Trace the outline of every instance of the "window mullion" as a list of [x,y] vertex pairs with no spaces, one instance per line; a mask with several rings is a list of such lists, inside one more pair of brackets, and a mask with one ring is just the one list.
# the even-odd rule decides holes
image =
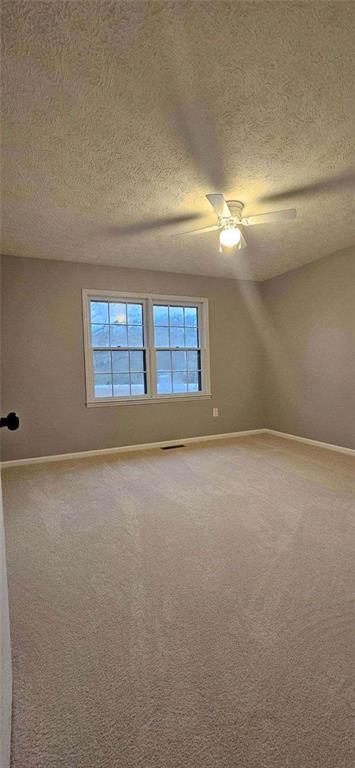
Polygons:
[[113,366],[112,353],[111,334],[110,313],[110,306],[108,301],[107,303],[107,315],[109,323],[108,327],[109,339],[110,354],[111,366],[111,397],[115,396],[114,395],[114,388],[113,381],[114,383],[113,372]]
[[142,346],[138,347],[134,346],[128,347],[130,346],[123,346],[103,347],[96,346],[92,347],[93,352],[94,351],[109,352],[119,352],[126,351],[130,352],[139,351],[146,351],[146,347]]
[[156,358],[154,344],[154,334],[153,311],[153,303],[151,298],[148,298],[146,310],[147,318],[147,352],[149,364],[147,373],[148,375],[147,387],[149,396],[152,397],[156,394]]

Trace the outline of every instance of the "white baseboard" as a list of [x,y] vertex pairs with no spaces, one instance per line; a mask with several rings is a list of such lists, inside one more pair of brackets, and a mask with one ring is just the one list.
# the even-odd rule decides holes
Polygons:
[[355,456],[355,450],[353,449],[324,442],[312,439],[286,433],[271,429],[265,429],[264,432],[270,434],[280,437],[310,445],[323,448],[350,455]]
[[195,443],[240,437],[265,433],[269,430],[263,429],[252,429],[243,431],[199,436],[193,437],[139,444],[109,448],[92,450],[54,455],[10,460],[1,462],[1,468],[20,466],[66,460],[73,460],[103,455],[141,451],[171,446],[178,444],[184,444]]
[[261,434],[268,434],[283,438],[300,442],[306,444],[331,450],[350,455],[355,456],[355,450],[349,448],[281,432],[273,429],[263,428],[235,432],[223,433],[170,440],[124,446],[109,448],[54,455],[10,460],[1,462],[1,468],[12,467],[68,460],[74,460],[91,457],[122,453],[143,451],[181,444],[197,443],[224,439],[228,439]]

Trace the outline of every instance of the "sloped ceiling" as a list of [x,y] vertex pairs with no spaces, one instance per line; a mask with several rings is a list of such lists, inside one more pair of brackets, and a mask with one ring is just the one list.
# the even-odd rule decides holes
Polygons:
[[[354,244],[355,134],[355,7],[353,2],[231,2],[199,0],[172,2],[118,2],[9,0],[3,3],[3,253],[25,256],[101,263],[192,273],[265,279]],[[177,233],[214,223],[214,214],[204,194],[217,191],[245,203],[245,214],[297,206],[298,220],[247,229],[248,249],[228,256],[219,254],[216,233],[191,237]],[[197,219],[144,233],[129,226],[162,217],[173,217],[186,214],[195,214]],[[294,193],[277,197],[287,189]]]

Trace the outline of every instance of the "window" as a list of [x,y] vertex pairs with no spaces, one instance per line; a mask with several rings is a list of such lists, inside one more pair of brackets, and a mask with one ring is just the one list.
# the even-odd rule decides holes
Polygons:
[[208,299],[198,299],[141,295],[83,290],[83,301],[87,405],[125,403],[210,396],[209,381],[208,316]]
[[108,301],[100,301],[90,300],[90,315],[93,383],[93,392],[95,399],[104,398],[140,396],[147,394],[146,375],[146,353],[144,345],[144,325],[143,304],[138,302]]
[[199,327],[198,306],[186,306],[171,304],[161,304],[153,302],[154,341],[156,353],[157,387],[157,394],[187,393],[201,391],[202,387],[201,372],[201,353],[199,343]]

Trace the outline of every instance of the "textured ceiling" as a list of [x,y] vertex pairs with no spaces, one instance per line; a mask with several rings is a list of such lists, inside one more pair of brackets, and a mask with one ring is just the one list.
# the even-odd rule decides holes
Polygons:
[[[28,1],[11,0],[3,3],[3,238],[2,251],[7,254],[100,263],[192,273],[264,279],[354,244],[355,94],[355,4],[351,2],[230,2],[202,0],[152,2]],[[204,194],[217,191],[244,201],[246,215],[284,207],[298,207],[298,220],[247,229],[248,249],[228,256],[219,254],[216,233],[194,236],[173,236],[178,232],[214,223],[214,215]],[[156,231],[128,233],[121,228],[159,217],[172,217],[193,212],[202,218]],[[314,189],[269,201],[266,197],[314,183]]]

